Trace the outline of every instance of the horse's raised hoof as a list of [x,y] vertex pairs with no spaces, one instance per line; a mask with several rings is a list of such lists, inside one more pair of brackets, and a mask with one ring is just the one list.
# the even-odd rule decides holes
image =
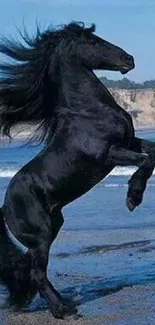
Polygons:
[[137,205],[135,203],[132,199],[131,197],[127,197],[126,202],[126,204],[130,212],[131,212],[135,209]]

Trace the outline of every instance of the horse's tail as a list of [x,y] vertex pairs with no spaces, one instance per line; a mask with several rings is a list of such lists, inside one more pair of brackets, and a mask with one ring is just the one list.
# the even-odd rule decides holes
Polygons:
[[3,214],[3,210],[4,209],[0,208],[0,282],[7,286],[7,288],[10,294],[8,301],[9,304],[18,306],[19,307],[24,307],[33,297],[36,293],[36,288],[31,278],[31,271],[32,263],[31,256],[29,252],[25,254],[18,249],[13,243],[9,237],[4,220]]

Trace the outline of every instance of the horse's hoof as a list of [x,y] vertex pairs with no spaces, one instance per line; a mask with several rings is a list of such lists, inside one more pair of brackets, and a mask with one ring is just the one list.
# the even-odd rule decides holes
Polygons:
[[75,315],[78,311],[76,307],[76,303],[73,301],[69,299],[67,299],[67,301],[66,299],[64,303],[65,307],[66,311],[65,310],[65,315],[68,316]]
[[51,310],[54,317],[60,319],[64,319],[64,316],[68,316],[75,315],[77,313],[77,309],[74,302],[73,301],[68,303],[66,300],[65,303],[62,303],[58,306]]
[[66,309],[65,305],[61,304],[60,305],[56,307],[51,309],[51,311],[54,317],[58,319],[63,319],[65,314],[66,314]]
[[132,197],[128,197],[126,200],[126,204],[130,212],[132,212],[136,207],[136,206],[132,199],[130,198]]

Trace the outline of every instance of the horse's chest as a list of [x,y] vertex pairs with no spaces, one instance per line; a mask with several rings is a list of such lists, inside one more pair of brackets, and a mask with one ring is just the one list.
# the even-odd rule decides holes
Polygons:
[[131,116],[126,112],[122,111],[124,112],[121,112],[119,120],[118,119],[118,122],[116,118],[117,123],[116,124],[118,130],[121,130],[121,135],[124,142],[129,143],[131,138],[134,136],[134,130]]

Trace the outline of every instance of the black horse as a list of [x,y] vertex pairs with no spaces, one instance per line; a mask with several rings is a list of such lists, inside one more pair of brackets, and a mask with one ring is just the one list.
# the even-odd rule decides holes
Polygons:
[[[47,301],[54,316],[61,318],[67,311],[67,307],[60,295],[54,288],[47,278],[47,269],[49,250],[63,223],[62,207],[84,194],[100,181],[116,166],[135,165],[139,167],[130,180],[127,198],[127,207],[132,210],[141,203],[147,180],[151,176],[155,163],[155,144],[136,138],[130,115],[117,104],[109,92],[92,71],[96,69],[119,71],[123,74],[134,68],[134,58],[118,47],[96,36],[94,25],[90,28],[85,28],[84,24],[72,23],[58,30],[48,30],[41,34],[38,29],[36,39],[30,40],[26,34],[24,39],[29,47],[6,40],[0,45],[0,52],[15,60],[10,64],[0,65],[2,76],[0,83],[0,130],[2,135],[11,136],[11,128],[15,125],[24,123],[37,124],[41,136],[40,140],[45,142],[45,148],[15,175],[9,184],[1,211],[0,266],[0,276],[11,292],[11,302],[21,306],[28,302],[38,290]],[[28,249],[25,254],[17,250],[10,237],[10,232]]]

